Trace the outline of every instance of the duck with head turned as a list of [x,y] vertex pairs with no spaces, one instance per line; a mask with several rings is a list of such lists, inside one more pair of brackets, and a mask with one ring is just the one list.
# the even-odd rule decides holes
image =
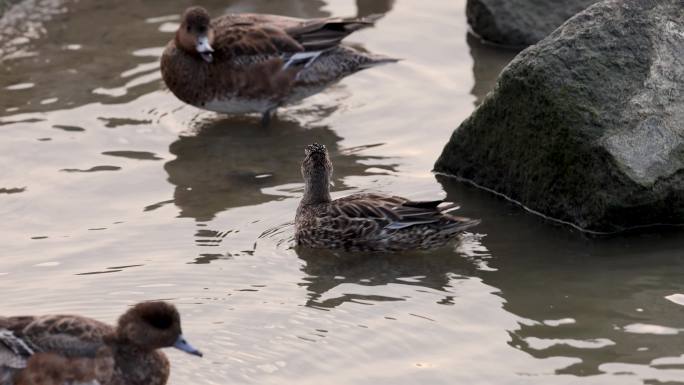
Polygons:
[[412,201],[405,198],[372,193],[355,194],[332,201],[329,190],[333,169],[326,147],[317,143],[306,147],[304,160],[301,167],[305,185],[305,191],[296,213],[295,222],[295,238],[298,245],[313,248],[340,249],[348,251],[381,252],[391,252],[442,247],[454,239],[465,230],[479,224],[480,221],[452,215],[448,213],[458,208],[456,205],[440,200],[434,201]]
[[181,24],[173,40],[169,42],[162,56],[161,69],[164,81],[173,94],[184,102],[203,109],[229,114],[262,113],[262,123],[266,126],[278,107],[296,102],[315,94],[345,77],[362,70],[398,60],[382,56],[375,55],[341,44],[342,40],[353,32],[372,26],[379,17],[301,19],[267,14],[230,14],[211,20],[207,11],[200,7],[191,7],[184,12]]
[[[28,316],[0,318],[0,385],[29,385],[35,383],[37,379],[51,379],[57,385],[62,379],[64,383],[96,383],[102,385],[165,385],[170,373],[168,358],[159,350],[166,347],[174,347],[193,355],[202,356],[201,352],[190,345],[183,337],[179,313],[173,305],[161,301],[140,303],[134,306],[120,317],[115,327],[90,318],[73,315]],[[52,369],[63,367],[61,371]]]

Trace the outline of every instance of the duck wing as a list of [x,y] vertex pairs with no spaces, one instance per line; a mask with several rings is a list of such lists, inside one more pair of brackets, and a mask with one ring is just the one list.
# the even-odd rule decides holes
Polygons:
[[4,368],[15,369],[20,369],[25,367],[28,359],[34,353],[33,349],[26,344],[26,342],[19,338],[10,330],[4,329],[0,329],[0,373]]
[[478,221],[451,215],[447,213],[459,207],[452,203],[441,200],[429,201],[412,201],[401,197],[376,194],[357,194],[335,201],[331,208],[340,213],[340,217],[355,218],[363,217],[376,223],[384,230],[399,230],[417,225],[437,224],[442,228],[464,229],[476,225]]
[[269,24],[248,15],[243,15],[239,18],[229,15],[212,21],[212,26],[215,34],[213,48],[220,54],[230,57],[265,55],[280,55],[286,53],[304,52],[304,47],[279,24]]
[[309,51],[322,51],[339,45],[342,40],[355,31],[373,26],[380,16],[371,16],[363,18],[323,18],[306,20],[272,15],[242,14],[223,16],[213,21],[212,26],[215,32],[214,49],[234,57],[245,55],[268,55],[294,53]]
[[9,328],[17,338],[19,338],[35,351],[57,353],[66,357],[95,357],[96,353],[104,344],[105,338],[114,334],[114,328],[98,321],[79,316],[55,315],[56,316],[10,318]]
[[376,21],[382,16],[380,14],[363,18],[327,18],[307,20],[299,25],[288,28],[285,31],[302,45],[308,51],[323,50],[331,48],[340,44],[342,40],[354,32],[363,29],[374,26]]

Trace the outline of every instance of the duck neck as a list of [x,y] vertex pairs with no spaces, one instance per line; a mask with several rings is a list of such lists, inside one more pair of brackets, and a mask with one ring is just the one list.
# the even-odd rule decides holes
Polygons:
[[302,205],[311,205],[331,202],[331,198],[329,189],[330,183],[329,176],[326,175],[321,177],[320,179],[308,180],[305,183],[305,188],[304,195],[301,202]]
[[181,33],[179,29],[175,34],[174,38],[174,42],[177,48],[185,48],[182,46]]

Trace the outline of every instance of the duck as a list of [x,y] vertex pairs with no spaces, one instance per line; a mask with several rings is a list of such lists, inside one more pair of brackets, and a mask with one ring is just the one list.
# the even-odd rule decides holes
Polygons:
[[12,385],[100,385],[110,383],[114,372],[115,361],[112,350],[102,346],[93,358],[69,358],[53,353],[35,353],[28,360],[25,367],[19,372],[14,380]]
[[162,77],[169,90],[180,100],[201,109],[228,114],[260,113],[262,117],[262,125],[267,126],[279,107],[295,103],[320,92],[344,78],[362,70],[384,64],[397,62],[398,59],[369,53],[357,48],[342,44],[342,40],[354,32],[375,25],[381,14],[358,18],[325,18],[305,19],[265,14],[228,14],[212,20],[206,9],[196,6],[186,9],[174,38],[165,47],[160,64]]
[[[174,347],[189,354],[202,357],[202,353],[187,342],[182,333],[180,315],[174,305],[161,301],[152,301],[137,304],[124,313],[114,326],[86,317],[75,315],[57,315],[0,317],[0,385],[77,384],[83,383],[103,385],[165,385],[170,373],[170,363],[160,348]],[[43,381],[37,384],[36,379]]]
[[464,231],[479,224],[480,220],[455,216],[450,213],[460,207],[452,203],[441,200],[429,201],[414,201],[402,197],[375,193],[359,193],[332,200],[330,193],[330,183],[332,179],[333,166],[325,146],[317,143],[305,147],[305,157],[301,166],[301,171],[305,184],[303,196],[296,211],[295,222],[295,239],[297,246],[318,249],[339,249],[352,252],[395,252],[413,250],[426,250],[442,247],[454,240]]

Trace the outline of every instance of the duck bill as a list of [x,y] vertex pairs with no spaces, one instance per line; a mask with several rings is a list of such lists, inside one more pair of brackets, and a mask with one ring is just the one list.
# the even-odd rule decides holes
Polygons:
[[180,335],[173,346],[173,347],[189,354],[201,357],[203,356],[202,352],[195,348],[187,342],[183,336],[184,335]]
[[200,55],[205,62],[211,63],[213,60],[213,54],[214,50],[211,46],[207,35],[202,35],[197,39],[196,46],[196,50]]

